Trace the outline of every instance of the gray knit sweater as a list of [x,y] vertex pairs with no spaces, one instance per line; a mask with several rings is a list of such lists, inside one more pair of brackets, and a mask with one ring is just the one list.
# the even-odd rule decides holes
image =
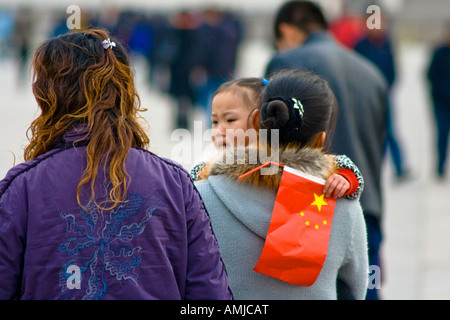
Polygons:
[[[233,166],[221,165],[220,170],[212,170],[206,180],[199,181],[195,184],[202,197],[207,210],[210,215],[213,230],[217,238],[224,262],[227,270],[230,286],[234,294],[235,299],[262,299],[266,300],[275,299],[337,299],[337,280],[347,288],[356,299],[364,299],[367,287],[368,274],[367,241],[365,223],[359,201],[340,198],[336,204],[333,220],[328,251],[323,268],[316,282],[310,287],[296,286],[268,276],[253,271],[262,251],[269,226],[276,195],[276,191],[269,188],[260,186],[254,184],[238,183],[233,178],[233,173],[226,170],[234,170]],[[306,159],[303,163],[308,163]]]

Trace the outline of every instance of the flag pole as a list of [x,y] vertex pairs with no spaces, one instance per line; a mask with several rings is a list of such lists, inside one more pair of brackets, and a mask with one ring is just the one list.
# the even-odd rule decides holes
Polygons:
[[267,166],[271,164],[277,165],[282,168],[284,167],[284,165],[277,163],[273,161],[270,161],[266,163],[245,173],[237,178],[239,179],[243,178],[261,169],[262,168]]

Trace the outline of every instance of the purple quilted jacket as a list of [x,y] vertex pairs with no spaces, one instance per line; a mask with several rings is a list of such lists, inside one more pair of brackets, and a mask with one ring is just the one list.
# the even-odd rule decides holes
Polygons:
[[[95,206],[79,207],[76,198],[76,189],[86,162],[85,146],[72,147],[72,142],[85,135],[68,132],[54,149],[30,161],[18,165],[11,169],[0,183],[0,299],[232,299],[232,294],[229,288],[225,268],[204,205],[187,172],[177,164],[141,149],[131,148],[126,161],[126,166],[131,179],[126,202],[110,211],[101,211]],[[98,203],[107,198],[106,186],[100,172],[96,182],[96,194]]]

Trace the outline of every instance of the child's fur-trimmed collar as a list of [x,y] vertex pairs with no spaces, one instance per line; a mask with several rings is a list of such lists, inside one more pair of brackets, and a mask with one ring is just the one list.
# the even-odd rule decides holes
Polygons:
[[230,179],[238,182],[251,184],[265,187],[277,190],[280,182],[282,170],[277,167],[270,171],[274,174],[261,174],[261,171],[257,171],[241,179],[237,179],[242,175],[270,161],[284,165],[312,175],[325,180],[336,170],[333,158],[319,149],[307,147],[300,148],[296,145],[289,145],[279,149],[278,152],[272,152],[269,147],[263,149],[254,144],[249,146],[220,152],[210,161],[206,165],[199,176],[199,180],[206,180],[209,176],[220,175],[224,175]]

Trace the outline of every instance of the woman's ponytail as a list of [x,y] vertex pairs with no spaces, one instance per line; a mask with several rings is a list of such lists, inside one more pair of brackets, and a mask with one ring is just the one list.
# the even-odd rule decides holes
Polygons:
[[268,130],[267,135],[268,137],[274,134],[273,130],[278,130],[279,144],[297,144],[301,147],[311,144],[320,132],[326,132],[327,136],[331,137],[334,129],[336,116],[336,104],[334,96],[326,81],[313,73],[296,70],[283,70],[272,76],[270,82],[265,85],[261,107],[260,128]]

